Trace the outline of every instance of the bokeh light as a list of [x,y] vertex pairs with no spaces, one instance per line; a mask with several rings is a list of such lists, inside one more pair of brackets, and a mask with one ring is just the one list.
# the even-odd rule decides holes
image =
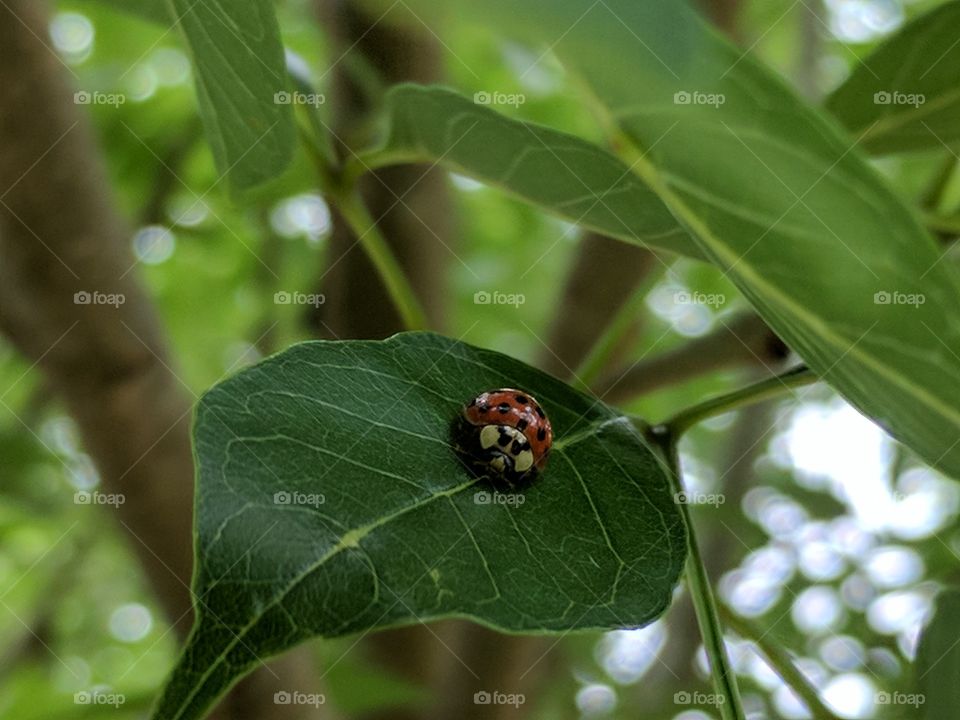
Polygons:
[[617,696],[615,691],[611,686],[600,683],[594,683],[583,686],[577,693],[575,700],[577,707],[584,716],[589,718],[596,717],[601,717],[612,712],[617,705]]
[[109,622],[109,629],[112,636],[123,642],[132,643],[141,640],[148,635],[153,625],[153,618],[148,608],[138,603],[128,603],[116,608],[111,614]]
[[85,15],[74,12],[60,12],[55,15],[50,22],[49,31],[54,48],[60,53],[66,63],[77,65],[85,61],[92,54],[95,36],[95,30],[93,24]]
[[312,244],[317,244],[331,229],[331,217],[329,207],[319,194],[307,193],[285,199],[275,206],[270,215],[270,221],[273,229],[284,238],[303,238]]
[[134,255],[140,261],[149,265],[156,265],[164,262],[172,256],[175,250],[176,240],[173,232],[164,226],[156,225],[151,225],[139,229],[135,234],[132,241]]

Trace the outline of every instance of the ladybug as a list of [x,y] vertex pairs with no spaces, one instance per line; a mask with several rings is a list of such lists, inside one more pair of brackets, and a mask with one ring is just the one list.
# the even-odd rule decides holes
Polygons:
[[532,480],[545,469],[553,438],[551,423],[539,404],[528,392],[510,388],[482,392],[467,403],[462,411],[458,426],[457,446],[467,463],[481,474],[504,480],[512,486],[522,480]]

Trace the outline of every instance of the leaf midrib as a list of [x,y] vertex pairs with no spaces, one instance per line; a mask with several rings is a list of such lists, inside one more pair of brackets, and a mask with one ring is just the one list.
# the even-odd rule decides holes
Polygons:
[[[262,607],[254,619],[234,634],[233,638],[217,656],[179,705],[178,710],[171,720],[177,720],[196,695],[203,687],[207,679],[222,662],[226,656],[260,620],[267,611],[277,606],[301,582],[336,556],[345,550],[358,547],[361,540],[379,527],[415,510],[422,508],[437,499],[451,497],[479,483],[479,478],[473,478],[468,481],[442,491],[436,492],[425,498],[344,533],[336,544],[292,579],[281,592]],[[205,594],[210,592],[216,584],[204,590]]]
[[924,402],[927,406],[952,423],[955,427],[960,427],[960,412],[941,402],[925,390],[875,358],[859,349],[859,344],[853,344],[839,336],[816,316],[805,312],[803,307],[755,272],[749,262],[716,236],[711,231],[696,213],[678,196],[663,181],[657,168],[650,163],[637,147],[631,136],[622,132],[625,145],[635,156],[633,166],[641,177],[695,232],[710,247],[730,266],[736,264],[738,269],[730,271],[743,276],[748,276],[753,287],[764,290],[765,296],[776,301],[782,309],[803,321],[820,332],[822,338],[829,341],[834,347],[842,349],[845,355],[853,355],[888,380]]
[[[257,616],[241,629],[225,647],[193,686],[191,691],[180,704],[177,713],[173,716],[173,720],[180,718],[184,710],[202,688],[208,678],[228,654],[260,620],[266,612],[280,604],[297,585],[336,556],[345,550],[358,547],[360,542],[372,532],[383,525],[390,523],[408,513],[421,508],[440,498],[451,497],[469,489],[481,481],[478,477],[450,488],[436,492],[427,497],[344,533],[336,544],[287,583],[283,591],[262,607]],[[559,439],[554,445],[555,450],[562,452],[564,448],[593,436],[606,426],[620,422],[629,424],[629,419],[623,416],[615,416],[591,424],[583,430]],[[216,583],[203,591],[209,593]]]
[[[656,233],[639,233],[618,217],[613,215],[624,226],[622,230],[615,231],[588,220],[587,216],[592,213],[592,209],[585,215],[580,217],[575,224],[588,229],[609,234],[620,240],[642,245],[675,236],[680,237],[686,236],[685,230],[679,226]],[[551,215],[565,221],[569,221],[575,214],[554,209],[554,206],[521,194],[498,180],[480,176],[471,169],[446,156],[441,163],[468,177],[475,178],[484,185],[496,189],[507,196],[524,203],[537,202],[538,206]],[[360,162],[374,170],[391,165],[407,163],[424,163],[436,161],[436,156],[427,150],[411,151],[371,152],[361,157]],[[672,252],[680,252],[669,248],[663,248]],[[601,195],[602,199],[607,196],[608,192]],[[555,207],[561,207],[558,202]]]
[[872,140],[879,136],[901,128],[909,122],[925,117],[960,101],[960,87],[951,91],[940,94],[935,100],[901,113],[891,113],[884,116],[870,124],[851,132],[864,140]]

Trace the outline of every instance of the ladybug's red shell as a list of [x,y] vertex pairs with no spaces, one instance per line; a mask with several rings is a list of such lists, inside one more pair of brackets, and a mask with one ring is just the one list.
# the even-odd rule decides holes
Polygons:
[[466,432],[473,434],[473,438],[467,438],[466,451],[474,462],[512,482],[525,477],[531,477],[545,468],[553,437],[550,421],[537,401],[528,393],[521,390],[507,388],[483,392],[473,399],[463,408],[463,419]]

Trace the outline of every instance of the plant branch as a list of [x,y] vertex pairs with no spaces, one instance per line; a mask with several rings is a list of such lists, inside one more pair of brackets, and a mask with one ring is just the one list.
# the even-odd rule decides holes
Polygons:
[[[561,378],[569,378],[575,382],[586,358],[613,318],[629,299],[637,287],[665,265],[650,250],[593,232],[584,232],[578,241],[576,253],[564,280],[558,302],[550,320],[548,333],[537,358],[538,367]],[[615,362],[631,335],[635,334],[643,321],[643,316],[633,315],[616,338],[611,337],[605,358],[597,358],[598,370],[603,370],[606,363]],[[595,380],[583,378],[582,390]]]
[[741,11],[741,0],[700,0],[698,4],[701,11],[712,24],[733,40],[738,41],[740,36],[738,18]]
[[815,382],[819,379],[805,366],[799,366],[779,375],[766,379],[729,393],[715,397],[681,411],[663,424],[674,435],[678,437],[694,425],[708,418],[779,395],[788,390]]
[[378,228],[376,223],[369,214],[359,193],[355,192],[346,195],[336,196],[335,202],[342,216],[353,232],[382,279],[390,297],[407,330],[422,330],[428,327],[426,312],[420,303],[405,273]]
[[745,313],[730,320],[722,321],[721,326],[709,334],[631,365],[603,375],[594,385],[593,390],[607,402],[620,403],[661,388],[671,386],[708,373],[729,368],[758,367],[762,369],[779,366],[789,354],[789,349],[757,314]]
[[958,165],[958,158],[951,149],[937,169],[923,193],[920,199],[921,207],[932,212],[936,212],[941,204]]
[[[688,555],[685,573],[716,691],[722,699],[718,707],[722,720],[745,720],[735,674],[726,649],[716,603],[697,540],[688,504],[677,501],[687,532]],[[666,425],[647,430],[646,435],[659,449],[663,456],[670,485],[675,499],[684,493],[676,441],[678,437]]]
[[587,390],[598,379],[621,347],[635,325],[641,313],[645,299],[654,283],[659,279],[660,273],[648,270],[629,298],[621,304],[620,308],[595,342],[574,373],[575,380]]
[[357,183],[358,177],[348,179],[341,170],[331,165],[331,157],[324,140],[317,136],[313,124],[309,130],[301,125],[299,132],[301,140],[314,165],[321,191],[335,208],[364,251],[367,257],[374,266],[405,330],[423,330],[429,327],[426,312],[397,257],[380,231],[375,220],[371,217]]
[[[319,121],[312,113],[308,119],[308,127],[298,126],[298,134],[316,170],[321,190],[336,207],[376,269],[406,329],[411,330],[421,330],[428,328],[427,315],[399,262],[368,211],[355,179],[345,181],[343,174],[334,167],[333,153],[329,146],[329,134],[320,129]],[[313,88],[304,79],[293,76],[298,88],[313,92]]]
[[[154,304],[137,277],[128,231],[110,195],[108,177],[86,115],[76,103],[62,63],[43,41],[49,26],[48,4],[31,0],[6,0],[0,4],[0,108],[0,259],[0,330],[45,379],[77,424],[85,449],[95,463],[106,492],[121,494],[126,501],[111,513],[139,562],[173,628],[185,634],[191,619],[193,468],[189,429],[192,396],[176,374],[176,365]],[[298,651],[272,662],[270,671],[258,671],[235,687],[213,717],[235,720],[258,717],[303,719],[312,708],[274,705],[273,693],[286,687],[305,687],[315,682],[310,656]],[[96,292],[121,300],[116,304],[83,303],[76,294]],[[16,425],[36,434],[20,417]]]
[[767,631],[762,633],[749,622],[723,607],[721,613],[726,624],[740,636],[755,643],[762,656],[783,681],[792,688],[811,714],[814,720],[837,720],[837,716],[824,704],[817,689],[794,663],[793,659],[785,649],[776,643],[769,640]]
[[928,230],[939,238],[941,241],[948,242],[956,238],[960,233],[960,216],[955,215],[946,217],[929,214],[925,218],[925,224]]

